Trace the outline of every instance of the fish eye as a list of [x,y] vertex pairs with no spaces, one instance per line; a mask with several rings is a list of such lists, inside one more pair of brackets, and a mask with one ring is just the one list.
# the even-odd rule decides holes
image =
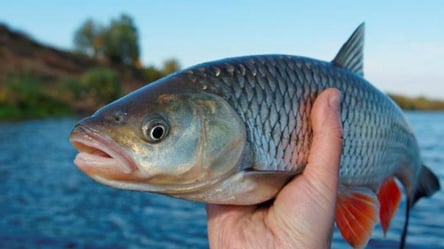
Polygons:
[[146,119],[142,127],[143,134],[147,142],[152,143],[157,143],[163,140],[168,134],[169,130],[169,126],[165,119],[161,118],[161,117],[156,115],[155,117],[151,117],[150,119]]

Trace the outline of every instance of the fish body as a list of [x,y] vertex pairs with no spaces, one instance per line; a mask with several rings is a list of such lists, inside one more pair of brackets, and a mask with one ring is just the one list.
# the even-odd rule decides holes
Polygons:
[[[332,63],[300,56],[278,55],[267,55],[230,58],[197,65],[173,74],[148,85],[100,109],[96,113],[80,122],[73,130],[70,140],[80,152],[74,161],[78,167],[97,181],[116,188],[155,192],[182,198],[210,203],[248,205],[260,203],[271,199],[293,177],[301,173],[307,164],[309,150],[313,135],[309,118],[314,101],[320,92],[328,88],[338,88],[341,92],[341,119],[343,127],[343,151],[341,157],[339,194],[336,222],[344,237],[355,248],[363,247],[367,242],[374,224],[380,219],[385,232],[399,202],[400,194],[395,178],[404,185],[410,208],[421,196],[428,196],[440,188],[438,180],[422,162],[417,141],[401,110],[393,101],[363,78],[363,44],[364,28],[362,24],[343,46]],[[349,209],[362,204],[369,206],[370,213],[350,214]],[[363,226],[365,231],[355,232],[349,222]],[[368,225],[363,217],[371,217]]]

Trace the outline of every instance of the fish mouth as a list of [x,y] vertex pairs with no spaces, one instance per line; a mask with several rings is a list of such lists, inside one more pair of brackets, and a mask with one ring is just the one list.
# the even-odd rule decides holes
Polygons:
[[72,145],[79,151],[74,160],[74,164],[86,174],[92,177],[97,176],[115,180],[124,180],[130,177],[131,173],[137,170],[137,166],[124,150],[117,145],[110,139],[101,135],[94,130],[82,125],[78,125],[73,130],[69,139]]

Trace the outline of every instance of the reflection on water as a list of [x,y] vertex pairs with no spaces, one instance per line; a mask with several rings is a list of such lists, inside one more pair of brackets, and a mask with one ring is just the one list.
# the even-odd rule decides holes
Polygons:
[[[204,205],[159,195],[110,189],[94,182],[77,170],[71,162],[76,152],[66,140],[75,119],[51,119],[44,120],[0,124],[0,189],[4,192],[0,196],[1,209],[0,228],[0,248],[196,248],[208,248],[206,233],[206,221]],[[431,199],[422,199],[412,211],[408,240],[408,248],[444,248],[444,195],[442,190]],[[443,187],[444,170],[444,113],[408,113],[408,117],[417,134],[422,150],[425,163],[439,175]],[[368,248],[397,248],[404,219],[404,202],[392,222],[388,235],[385,239],[378,225]],[[348,248],[336,231],[332,248]]]

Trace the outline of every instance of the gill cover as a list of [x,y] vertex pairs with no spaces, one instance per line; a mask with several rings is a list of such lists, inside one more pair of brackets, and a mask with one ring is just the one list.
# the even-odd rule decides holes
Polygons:
[[155,118],[163,117],[168,125],[168,135],[160,141],[153,143],[146,141],[135,148],[133,157],[140,168],[135,181],[120,182],[117,187],[121,188],[172,194],[186,193],[203,190],[235,173],[241,163],[246,142],[246,133],[245,126],[238,115],[224,99],[215,95],[204,93],[184,93],[182,94],[163,94],[158,97],[156,106],[150,107],[151,111],[143,120],[141,130]]

